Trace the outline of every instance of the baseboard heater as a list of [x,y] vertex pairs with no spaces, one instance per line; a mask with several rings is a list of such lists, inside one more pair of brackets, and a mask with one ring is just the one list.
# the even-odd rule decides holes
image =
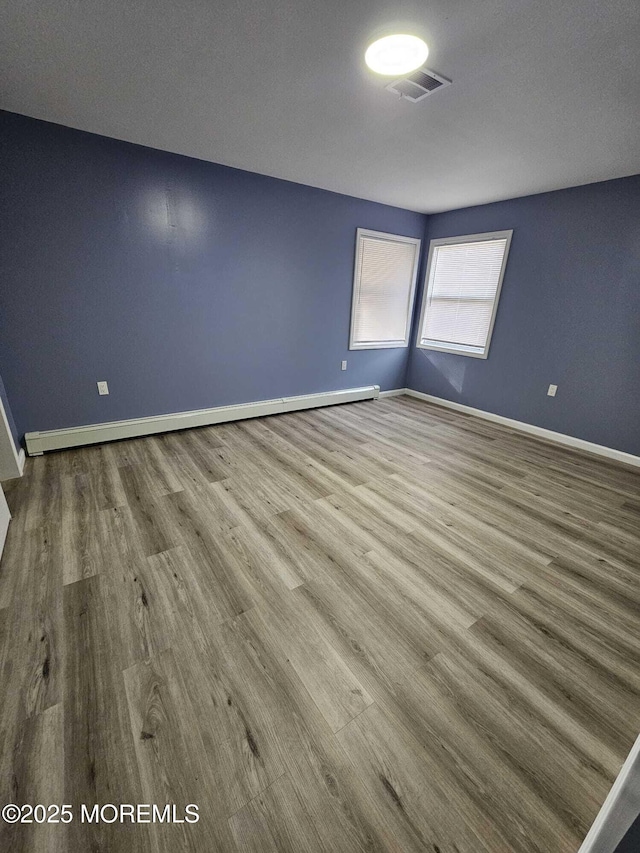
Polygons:
[[378,385],[304,395],[162,415],[53,430],[26,433],[25,438],[27,451],[30,456],[40,455],[46,451],[73,447],[215,424],[337,404],[378,398],[380,389]]

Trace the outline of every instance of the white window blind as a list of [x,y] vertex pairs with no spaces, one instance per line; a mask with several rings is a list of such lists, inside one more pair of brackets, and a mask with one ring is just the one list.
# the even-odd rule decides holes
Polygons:
[[420,243],[419,239],[405,237],[358,229],[357,236],[351,326],[350,349],[394,347],[407,347],[415,289]]
[[432,241],[425,283],[426,293],[423,304],[418,347],[443,350],[483,358],[487,357],[512,231]]

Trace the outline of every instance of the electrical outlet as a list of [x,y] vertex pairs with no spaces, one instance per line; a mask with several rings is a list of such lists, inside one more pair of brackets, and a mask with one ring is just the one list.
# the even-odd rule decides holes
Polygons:
[[547,395],[551,397],[555,397],[557,392],[558,386],[554,384],[550,384],[548,388]]
[[342,371],[346,371],[347,369],[347,360],[342,360],[341,365],[341,369]]
[[108,383],[105,381],[98,381],[97,386],[99,395],[109,395]]

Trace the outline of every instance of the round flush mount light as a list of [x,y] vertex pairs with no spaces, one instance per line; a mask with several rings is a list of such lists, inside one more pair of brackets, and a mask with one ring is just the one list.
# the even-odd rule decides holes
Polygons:
[[394,34],[378,39],[369,46],[365,54],[365,61],[369,68],[378,74],[398,77],[415,70],[424,64],[428,56],[429,50],[427,44],[419,37],[407,34]]

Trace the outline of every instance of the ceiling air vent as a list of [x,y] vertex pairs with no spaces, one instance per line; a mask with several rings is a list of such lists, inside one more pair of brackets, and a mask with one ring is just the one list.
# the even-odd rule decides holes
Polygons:
[[452,84],[450,80],[438,74],[427,68],[422,68],[405,77],[397,80],[386,86],[388,90],[402,97],[415,103],[423,99],[434,92],[446,86]]

